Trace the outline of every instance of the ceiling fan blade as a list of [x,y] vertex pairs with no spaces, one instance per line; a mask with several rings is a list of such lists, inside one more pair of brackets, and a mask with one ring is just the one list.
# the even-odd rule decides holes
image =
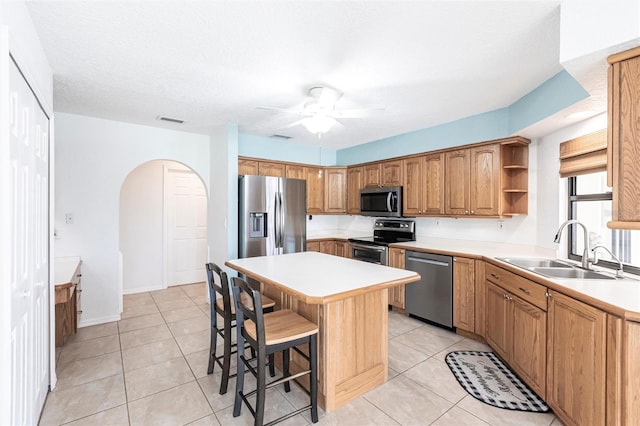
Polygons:
[[384,108],[373,108],[369,109],[353,109],[335,110],[331,111],[329,115],[335,118],[351,118],[374,117],[379,116],[383,114],[385,110]]

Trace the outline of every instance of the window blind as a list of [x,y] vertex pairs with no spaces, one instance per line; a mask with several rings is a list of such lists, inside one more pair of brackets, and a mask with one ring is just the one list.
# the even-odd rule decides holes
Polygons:
[[605,129],[561,143],[559,148],[560,160],[560,177],[570,177],[585,174],[606,171],[607,167],[607,133]]

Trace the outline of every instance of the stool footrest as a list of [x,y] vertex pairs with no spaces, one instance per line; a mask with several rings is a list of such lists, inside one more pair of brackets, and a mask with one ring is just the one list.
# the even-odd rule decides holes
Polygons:
[[309,405],[306,406],[296,410],[292,412],[278,418],[263,425],[266,426],[270,426],[285,420],[303,412],[310,409],[312,407],[310,403]]

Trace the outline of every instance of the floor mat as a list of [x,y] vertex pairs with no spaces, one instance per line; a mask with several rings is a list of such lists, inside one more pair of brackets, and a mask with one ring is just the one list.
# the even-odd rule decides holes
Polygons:
[[548,412],[549,408],[543,400],[539,397],[513,373],[507,367],[493,352],[465,351],[455,351],[447,354],[445,360],[457,380],[466,391],[477,399],[491,405],[501,408],[513,410],[536,412]]

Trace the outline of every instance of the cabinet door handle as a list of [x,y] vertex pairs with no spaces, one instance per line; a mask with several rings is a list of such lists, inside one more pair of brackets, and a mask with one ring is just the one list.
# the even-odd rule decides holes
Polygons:
[[497,279],[501,278],[500,277],[494,273],[491,273],[491,276]]
[[77,274],[76,277],[82,277],[82,274]]
[[469,214],[469,211],[467,210],[465,210],[464,214]]
[[545,292],[545,296],[549,298],[553,295],[549,292]]
[[474,211],[472,209],[470,213],[473,214],[474,214]]
[[522,287],[519,287],[519,291],[520,290],[526,294],[528,294],[529,296],[530,292],[530,291]]

